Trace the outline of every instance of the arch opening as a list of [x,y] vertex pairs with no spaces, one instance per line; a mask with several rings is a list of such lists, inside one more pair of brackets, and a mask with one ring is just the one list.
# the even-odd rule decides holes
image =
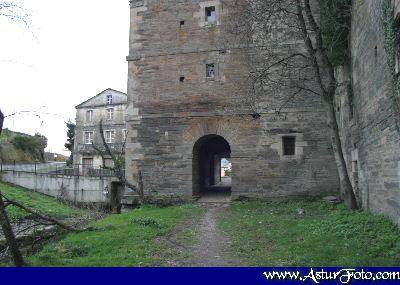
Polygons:
[[193,150],[193,195],[198,197],[208,195],[231,195],[231,171],[232,169],[230,160],[231,156],[231,149],[229,144],[223,137],[216,135],[208,135],[199,139],[195,144]]

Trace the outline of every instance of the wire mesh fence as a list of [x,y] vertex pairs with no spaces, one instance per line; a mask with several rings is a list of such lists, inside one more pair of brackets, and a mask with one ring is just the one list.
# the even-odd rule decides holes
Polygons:
[[78,164],[68,165],[62,162],[35,163],[25,163],[27,164],[15,163],[7,164],[0,162],[0,171],[2,172],[27,173],[42,174],[62,176],[74,176],[97,177],[111,177],[115,176],[115,172],[111,169],[100,167],[96,167],[92,165],[88,164]]

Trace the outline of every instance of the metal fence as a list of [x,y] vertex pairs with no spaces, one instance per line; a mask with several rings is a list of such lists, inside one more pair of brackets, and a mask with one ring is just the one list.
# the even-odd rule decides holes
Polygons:
[[[93,165],[77,164],[67,166],[66,163],[60,162],[38,163],[20,164],[22,163],[3,164],[5,163],[0,162],[0,172],[28,173],[41,174],[53,175],[58,176],[73,176],[96,177],[112,177],[116,175],[112,169],[105,169],[101,167],[94,167]],[[124,170],[122,174],[124,175]]]

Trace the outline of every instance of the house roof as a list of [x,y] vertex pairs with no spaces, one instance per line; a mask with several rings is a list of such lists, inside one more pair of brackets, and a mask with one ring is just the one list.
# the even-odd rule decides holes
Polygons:
[[[81,103],[75,107],[77,109],[87,107],[92,107],[106,105],[106,103],[105,99],[107,95],[112,95],[114,96],[112,105],[125,104],[127,103],[127,94],[110,88],[104,90],[98,94],[92,97]],[[104,100],[102,100],[101,96],[104,96]]]

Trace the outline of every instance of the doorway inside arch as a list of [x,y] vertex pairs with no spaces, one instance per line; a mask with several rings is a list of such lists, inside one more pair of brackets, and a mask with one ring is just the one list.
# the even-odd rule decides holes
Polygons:
[[208,135],[199,139],[195,144],[193,150],[193,196],[202,197],[207,196],[222,197],[231,196],[231,187],[232,181],[231,176],[232,172],[231,155],[231,149],[229,144],[223,137],[216,135]]

